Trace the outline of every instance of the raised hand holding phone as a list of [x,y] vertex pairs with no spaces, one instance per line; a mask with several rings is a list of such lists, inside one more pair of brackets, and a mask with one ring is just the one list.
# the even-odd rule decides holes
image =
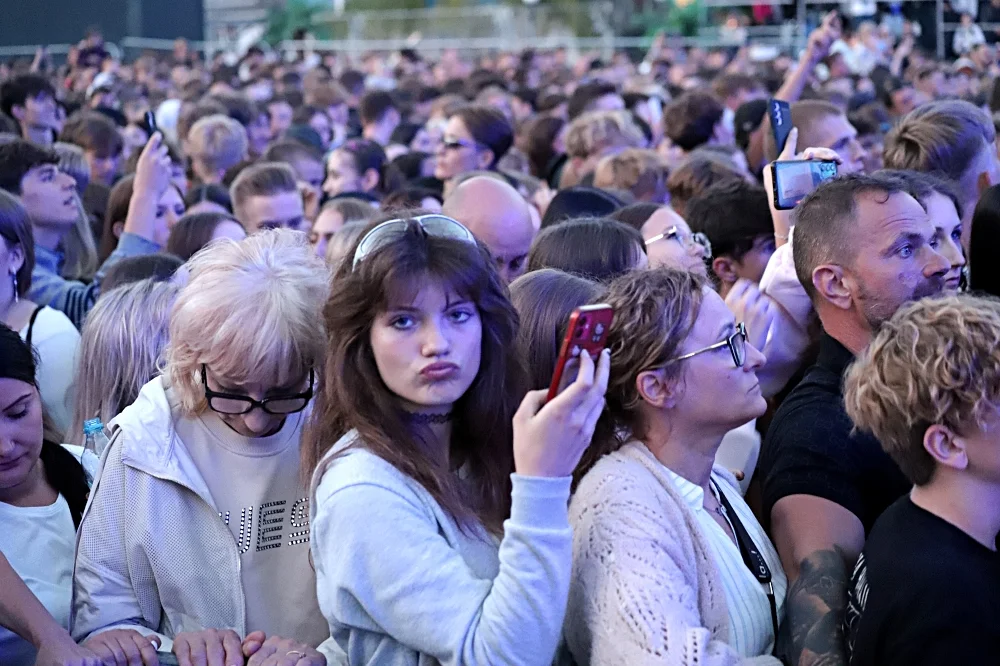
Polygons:
[[604,349],[613,318],[614,312],[610,305],[603,304],[582,306],[577,308],[571,313],[567,326],[567,331],[562,342],[546,401],[551,401],[573,381],[579,368],[579,358],[583,351],[588,352],[592,359],[596,361],[599,353]]
[[[792,220],[790,211],[777,208],[775,204],[775,185],[773,177],[773,163],[766,166],[763,172],[764,186],[768,193],[768,201],[774,225],[776,245],[780,247],[788,241]],[[839,155],[831,149],[815,147],[808,148],[797,154],[798,137],[799,133],[798,128],[792,127],[783,148],[775,162],[802,160],[819,160],[836,162],[839,166],[842,161]]]
[[513,447],[516,472],[521,475],[539,477],[570,477],[590,443],[598,418],[603,410],[610,369],[610,353],[605,348],[596,364],[588,353],[580,353],[580,367],[575,381],[550,401],[546,401],[547,390],[531,391],[526,395],[513,419]]
[[154,197],[154,203],[166,190],[170,183],[171,169],[170,157],[162,136],[159,132],[154,132],[141,153],[137,163],[133,189],[137,192],[141,192],[145,195]]
[[837,173],[837,162],[821,160],[796,160],[794,161],[777,161],[771,165],[772,177],[774,192],[773,206],[779,210],[792,210],[821,183],[836,177]]

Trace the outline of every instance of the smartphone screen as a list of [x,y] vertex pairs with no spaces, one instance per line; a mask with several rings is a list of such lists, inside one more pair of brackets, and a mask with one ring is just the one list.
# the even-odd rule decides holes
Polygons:
[[810,161],[786,161],[772,163],[772,173],[774,185],[774,199],[775,207],[780,210],[792,209],[821,183],[837,176],[837,163],[830,161],[808,160]]
[[783,149],[793,126],[790,113],[790,106],[788,102],[771,98],[768,102],[768,112],[773,134],[777,148],[777,153],[779,156]]

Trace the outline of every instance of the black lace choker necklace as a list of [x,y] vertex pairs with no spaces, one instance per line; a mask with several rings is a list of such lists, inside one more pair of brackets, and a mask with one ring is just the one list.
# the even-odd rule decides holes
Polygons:
[[420,425],[439,424],[444,424],[450,422],[453,417],[453,412],[443,413],[416,413],[406,412],[407,419],[412,423]]

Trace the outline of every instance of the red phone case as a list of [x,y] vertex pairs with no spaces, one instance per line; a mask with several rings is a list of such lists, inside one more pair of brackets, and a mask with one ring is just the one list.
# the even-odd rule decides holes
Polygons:
[[606,345],[607,336],[614,317],[613,308],[605,303],[578,307],[570,316],[566,335],[563,341],[546,401],[550,401],[558,395],[559,389],[567,363],[574,358],[582,351],[587,351],[595,360]]

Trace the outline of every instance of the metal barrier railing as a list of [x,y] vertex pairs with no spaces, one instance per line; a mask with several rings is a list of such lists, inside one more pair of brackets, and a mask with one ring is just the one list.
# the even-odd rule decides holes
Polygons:
[[[577,37],[565,31],[554,30],[549,34],[527,34],[539,26],[524,17],[536,18],[553,15],[546,6],[518,7],[490,5],[477,7],[392,10],[373,12],[348,12],[341,16],[326,11],[321,18],[343,26],[343,38],[331,40],[285,41],[278,46],[279,50],[300,49],[352,53],[389,51],[413,46],[431,53],[444,50],[477,51],[514,50],[532,48],[568,47],[583,50],[611,50],[631,48],[649,48],[653,37],[621,37],[609,32],[607,17],[596,15],[590,17],[600,30],[596,36]],[[487,17],[496,24],[488,36],[427,35],[415,40],[409,35],[366,39],[364,26],[393,21],[441,22],[443,16],[453,20],[482,20]],[[751,44],[776,46],[786,49],[803,49],[808,34],[807,18],[811,7],[828,4],[827,0],[772,0],[771,5],[795,5],[795,20],[780,26],[753,26],[746,28]],[[131,51],[170,51],[174,40],[126,36],[120,46],[109,42],[105,45],[114,56],[120,58],[124,49]],[[670,44],[711,48],[735,45],[731,38],[721,34],[718,29],[705,28],[695,37],[669,37]],[[903,0],[907,2],[934,2],[936,6],[936,47],[938,58],[944,58],[946,33],[953,33],[958,25],[944,22],[944,0]],[[231,38],[190,42],[190,47],[203,52],[212,53],[231,48],[234,42]],[[0,58],[32,56],[41,45],[0,46]],[[750,0],[704,0],[706,6],[711,8],[748,7]],[[234,25],[246,26],[251,24],[234,22],[228,26],[217,23],[211,27],[210,35],[232,34]],[[48,51],[54,55],[66,55],[72,44],[48,44]],[[589,3],[580,7],[606,12],[614,3]],[[1000,24],[980,24],[984,29],[1000,28]]]
[[[649,48],[654,41],[654,37],[595,37],[583,38],[554,35],[549,37],[514,38],[504,37],[474,38],[423,38],[416,42],[406,38],[382,39],[310,40],[301,41],[285,40],[279,46],[279,50],[306,50],[353,53],[392,51],[417,46],[421,51],[432,53],[448,50],[471,51],[521,50],[526,48],[545,49],[568,47],[583,50]],[[749,33],[751,44],[793,47],[797,31],[792,23],[784,26],[769,26]],[[693,37],[668,37],[671,45],[710,47],[734,46],[734,41],[713,30],[706,30],[703,34]]]
[[[30,57],[35,55],[39,48],[45,47],[50,54],[55,55],[66,55],[75,44],[35,44],[33,45],[18,45],[0,46],[0,58],[25,57]],[[114,58],[119,59],[122,57],[122,50],[118,45],[112,42],[105,42],[104,46],[107,50]]]

